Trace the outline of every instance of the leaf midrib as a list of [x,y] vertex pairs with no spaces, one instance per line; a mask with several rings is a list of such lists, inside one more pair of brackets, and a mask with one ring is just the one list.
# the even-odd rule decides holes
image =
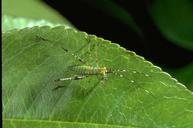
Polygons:
[[82,125],[95,125],[97,127],[98,125],[102,126],[113,127],[128,128],[140,128],[140,126],[133,126],[135,125],[128,126],[124,125],[110,124],[97,123],[89,122],[79,122],[75,121],[77,122],[64,121],[50,120],[40,120],[32,119],[34,120],[30,119],[14,119],[6,118],[8,119],[3,119],[3,121],[9,121],[13,122],[11,121],[22,122],[39,122],[43,123],[41,122],[48,123],[53,123],[62,124],[60,123],[67,124],[71,124],[75,125],[73,124]]

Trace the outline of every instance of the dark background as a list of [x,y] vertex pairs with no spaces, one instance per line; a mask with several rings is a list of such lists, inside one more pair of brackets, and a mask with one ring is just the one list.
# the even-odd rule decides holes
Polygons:
[[129,50],[133,51],[142,56],[146,59],[162,67],[173,69],[182,67],[190,63],[193,59],[193,53],[174,44],[169,41],[160,33],[152,19],[148,11],[148,8],[151,7],[151,1],[149,0],[118,0],[114,2],[126,10],[133,18],[136,23],[140,28],[142,30],[143,36],[140,36],[125,24],[119,20],[111,16],[100,7],[95,1],[87,0],[71,0],[67,1],[67,0],[63,1],[59,0],[42,0],[47,4],[52,7],[59,12],[66,18],[78,29],[87,33],[96,35],[105,39],[111,40],[112,42],[117,43]]

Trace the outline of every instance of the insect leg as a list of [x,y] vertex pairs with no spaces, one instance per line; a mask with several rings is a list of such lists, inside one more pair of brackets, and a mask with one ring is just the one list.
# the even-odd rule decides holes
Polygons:
[[89,76],[74,76],[74,77],[60,78],[54,81],[62,81],[75,80],[79,80],[87,77]]
[[[62,81],[75,80],[79,80],[87,77],[89,76],[74,76],[74,77],[60,78],[55,80],[55,82]],[[64,85],[60,85],[58,86],[57,86],[52,90],[56,90],[60,88],[65,87]]]
[[104,85],[105,85],[105,83],[107,80],[107,74],[106,74],[104,75],[103,75],[100,81],[101,84]]

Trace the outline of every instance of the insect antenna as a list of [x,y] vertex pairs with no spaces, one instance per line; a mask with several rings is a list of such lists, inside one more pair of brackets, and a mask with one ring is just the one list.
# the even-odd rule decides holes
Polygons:
[[[70,53],[73,57],[81,63],[83,64],[87,64],[86,63],[82,58],[77,55],[73,53]],[[68,49],[66,49],[62,47],[61,48],[67,53],[69,53]]]

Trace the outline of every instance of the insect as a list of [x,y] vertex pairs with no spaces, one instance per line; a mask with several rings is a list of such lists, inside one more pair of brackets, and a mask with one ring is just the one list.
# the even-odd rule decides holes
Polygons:
[[[72,53],[71,54],[72,56],[82,64],[78,65],[73,65],[68,67],[67,70],[72,71],[74,74],[70,77],[65,77],[54,80],[57,81],[65,81],[76,80],[80,80],[88,77],[95,76],[100,76],[102,78],[101,81],[101,82],[105,82],[103,81],[107,80],[107,75],[111,73],[113,73],[117,74],[117,72],[124,72],[127,70],[113,70],[112,68],[108,68],[104,66],[103,67],[95,66],[91,66],[88,64],[81,58],[79,56]],[[63,48],[62,48],[67,54],[69,51],[67,49]],[[57,89],[62,87],[64,86],[58,86],[54,89]]]
[[[79,56],[73,53],[71,53],[71,57],[72,56],[81,63],[76,65],[71,65],[67,67],[67,71],[70,71],[74,73],[69,77],[65,77],[61,78],[55,80],[55,82],[62,81],[67,81],[80,80],[84,79],[88,77],[97,76],[101,77],[101,80],[98,82],[102,83],[103,86],[104,84],[104,83],[108,78],[108,74],[113,74],[117,75],[122,78],[128,80],[126,81],[130,81],[131,84],[136,84],[140,87],[145,90],[145,92],[149,94],[150,95],[155,98],[154,94],[141,86],[139,86],[140,82],[137,83],[135,83],[135,81],[131,78],[126,77],[128,76],[123,75],[123,72],[127,73],[130,72],[130,74],[138,74],[138,77],[140,74],[141,79],[143,75],[143,77],[150,78],[150,76],[141,72],[139,72],[133,69],[126,71],[128,70],[122,69],[115,69],[104,66],[100,67],[101,66],[92,66],[89,64]],[[58,85],[52,90],[56,90],[60,88],[65,87],[64,85]],[[69,53],[68,49],[62,48],[66,53]],[[97,86],[93,86],[89,91],[90,92]],[[136,89],[135,85],[134,88],[135,89]],[[98,59],[97,56],[96,59]],[[143,81],[141,82],[142,84],[143,82]]]

